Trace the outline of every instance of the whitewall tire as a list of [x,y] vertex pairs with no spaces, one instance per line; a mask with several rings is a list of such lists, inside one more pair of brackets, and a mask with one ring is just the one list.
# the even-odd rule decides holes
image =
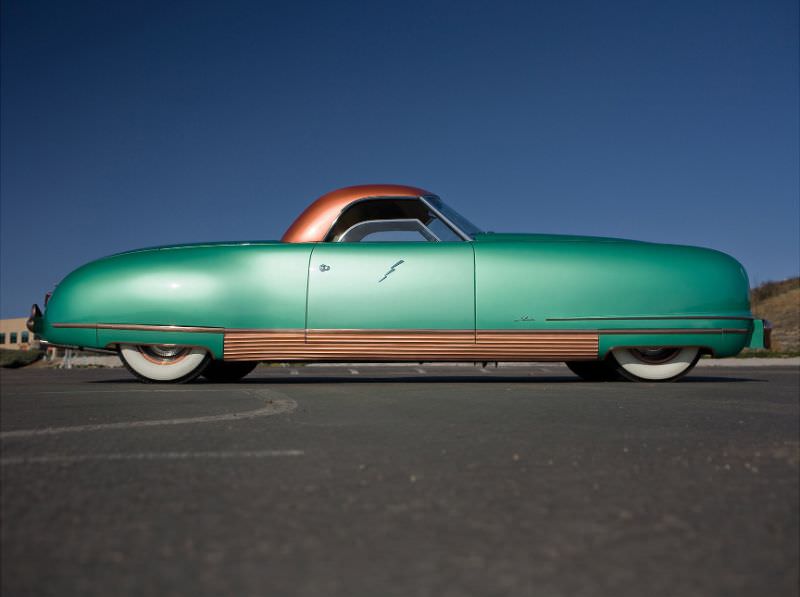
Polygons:
[[647,348],[617,348],[612,351],[613,356],[619,365],[618,372],[626,378],[636,381],[646,381],[655,382],[674,381],[689,372],[696,364],[700,356],[699,347],[649,347]]
[[146,382],[163,383],[180,383],[190,381],[201,374],[210,361],[210,356],[207,350],[201,348],[172,345],[143,345],[121,344],[119,348],[119,353],[124,365],[136,376]]

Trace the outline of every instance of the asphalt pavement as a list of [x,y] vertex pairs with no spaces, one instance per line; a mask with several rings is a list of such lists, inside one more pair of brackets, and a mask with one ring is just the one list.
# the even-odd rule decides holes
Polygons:
[[2,595],[383,596],[673,596],[798,595],[800,448],[800,373],[797,367],[750,367],[701,369],[674,384],[581,383],[561,365],[488,369],[423,365],[402,367],[261,367],[239,384],[144,385],[120,369],[4,370],[0,374],[0,461],[2,476]]

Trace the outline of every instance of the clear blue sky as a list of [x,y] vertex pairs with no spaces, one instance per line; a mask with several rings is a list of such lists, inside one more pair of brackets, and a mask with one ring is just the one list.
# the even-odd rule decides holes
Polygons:
[[383,182],[414,184],[436,192],[485,229],[603,235],[708,246],[730,253],[746,265],[753,283],[799,274],[798,3],[794,0],[559,2],[384,1],[350,2],[143,2],[2,0],[2,117],[0,167],[0,309],[2,317],[21,316],[72,269],[92,259],[135,247],[192,241],[278,238],[307,203],[328,190],[351,184]]

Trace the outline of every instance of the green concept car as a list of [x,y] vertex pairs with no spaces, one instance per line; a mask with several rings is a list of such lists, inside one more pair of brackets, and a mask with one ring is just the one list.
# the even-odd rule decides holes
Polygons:
[[727,255],[710,249],[605,238],[532,234],[486,234],[428,191],[408,186],[372,185],[346,188],[327,194],[308,206],[279,241],[198,244],[140,249],[96,260],[69,274],[46,299],[44,315],[36,304],[27,325],[49,345],[116,351],[128,369],[142,380],[152,382],[187,382],[202,374],[211,381],[238,381],[260,362],[409,361],[563,361],[581,378],[595,380],[671,381],[689,372],[702,354],[728,358],[746,347],[761,348],[769,345],[769,325],[750,314],[748,277],[741,264]]

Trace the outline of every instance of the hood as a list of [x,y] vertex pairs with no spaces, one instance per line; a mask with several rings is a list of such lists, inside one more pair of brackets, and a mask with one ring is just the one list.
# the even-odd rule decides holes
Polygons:
[[277,240],[261,240],[243,241],[240,240],[236,241],[225,241],[203,242],[156,246],[134,249],[110,255],[107,257],[114,257],[118,255],[123,255],[142,252],[170,250],[192,248],[226,246],[268,245],[273,244],[282,244]]

